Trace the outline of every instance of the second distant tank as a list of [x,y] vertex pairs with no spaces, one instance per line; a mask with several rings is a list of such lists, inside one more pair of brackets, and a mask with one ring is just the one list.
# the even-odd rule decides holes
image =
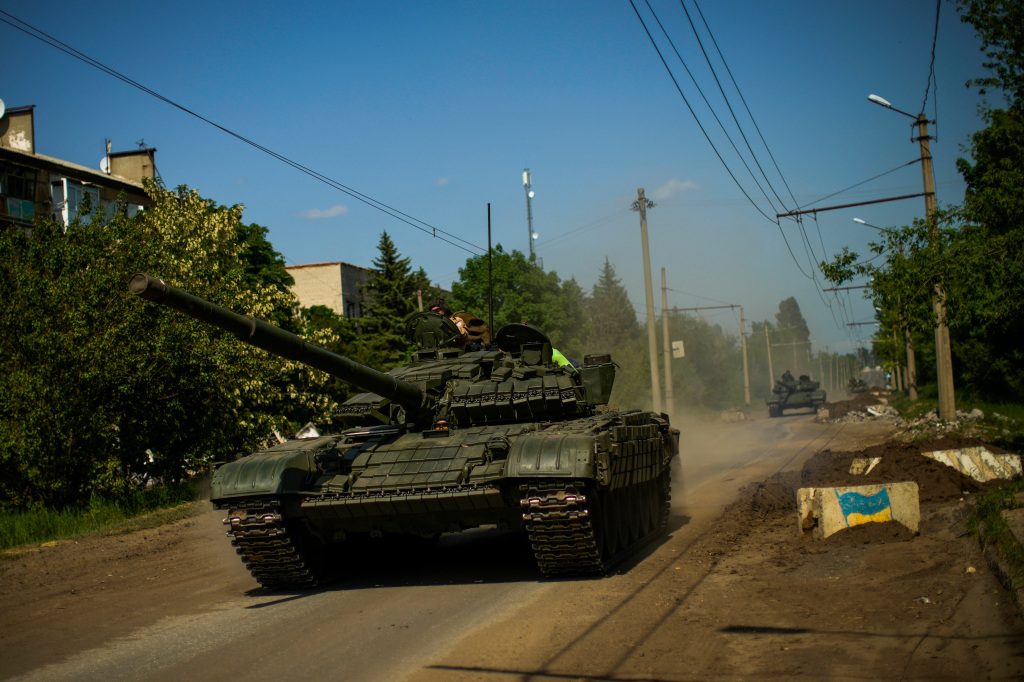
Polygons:
[[811,408],[816,410],[826,402],[826,392],[820,388],[820,383],[812,380],[806,374],[794,379],[791,373],[787,370],[775,384],[770,395],[766,400],[770,417],[781,417],[785,409]]

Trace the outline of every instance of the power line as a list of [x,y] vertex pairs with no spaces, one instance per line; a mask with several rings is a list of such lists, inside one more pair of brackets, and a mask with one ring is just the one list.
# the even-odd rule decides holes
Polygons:
[[693,0],[694,6],[704,25],[720,59],[750,118],[777,172],[782,180],[795,204],[797,203],[792,191],[789,186],[756,121],[742,93],[708,24],[697,1]]
[[[657,14],[652,7],[649,0],[645,0],[648,9],[651,13],[677,58],[685,71],[727,140],[732,147],[737,157],[750,175],[752,180],[774,211],[774,205],[741,153],[725,126],[722,122],[674,43]],[[769,188],[774,192],[769,183]]]
[[708,134],[683,91],[651,33],[647,25],[635,4],[634,0],[629,0],[630,4],[651,44],[658,56],[682,100],[714,153],[736,186],[758,213],[777,226],[783,239],[792,260],[801,274],[809,279],[814,277],[805,272],[794,254],[778,219],[774,219],[763,211],[753,200],[729,167]]
[[474,255],[486,252],[484,248],[399,210],[270,149],[162,95],[116,70],[85,54],[34,26],[0,9],[0,21],[85,63],[200,120],[311,177],[359,201],[435,238]]
[[[768,178],[757,157],[740,123],[720,81],[695,25],[684,1],[680,0],[680,4],[683,10],[707,65],[730,114],[754,162],[772,193],[781,206],[785,206],[785,202],[780,197]],[[705,21],[705,27],[710,36],[710,29]]]
[[634,0],[628,0],[641,24],[643,29],[685,105],[718,159],[740,191],[761,215],[771,222],[778,222],[760,208],[741,184],[727,164],[710,137],[683,91],[651,33],[647,25],[635,4]]
[[[926,86],[920,112],[925,111],[930,89],[933,85],[936,89],[936,96],[935,101],[937,109],[937,83],[935,70],[936,47],[939,28],[939,24],[941,5],[941,0],[936,0],[935,19],[928,77],[926,81]],[[935,119],[937,119],[937,110]]]

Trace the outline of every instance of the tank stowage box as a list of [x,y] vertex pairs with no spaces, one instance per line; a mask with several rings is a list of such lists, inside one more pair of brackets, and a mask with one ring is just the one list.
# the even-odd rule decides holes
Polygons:
[[344,428],[337,434],[289,441],[218,467],[211,480],[212,504],[227,511],[228,534],[250,573],[266,588],[313,587],[328,575],[328,547],[362,535],[413,534],[427,537],[489,524],[527,534],[538,568],[545,575],[600,574],[615,560],[666,528],[669,512],[670,462],[678,453],[679,433],[664,414],[606,408],[616,368],[609,355],[587,356],[581,368],[553,363],[551,343],[541,331],[527,325],[510,324],[498,331],[491,346],[467,345],[451,319],[434,313],[414,313],[407,325],[417,348],[411,363],[384,373],[304,342],[301,338],[264,322],[232,312],[142,273],[131,278],[130,290],[142,298],[166,305],[235,334],[240,340],[329,373],[366,391],[344,402],[337,415]]

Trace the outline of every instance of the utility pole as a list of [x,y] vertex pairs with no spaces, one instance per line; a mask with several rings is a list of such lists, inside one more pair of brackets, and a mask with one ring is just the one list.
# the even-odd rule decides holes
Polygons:
[[532,224],[532,200],[535,195],[532,189],[531,176],[528,168],[523,171],[522,176],[526,200],[528,227],[528,236],[529,258],[531,263],[536,260],[534,245],[534,232]]
[[[935,282],[933,304],[936,319],[935,334],[939,413],[941,419],[951,421],[956,419],[950,338],[946,317],[946,296],[942,280]],[[921,153],[921,160],[925,197],[926,216],[929,228],[929,235],[933,250],[937,253],[938,247],[938,233],[936,217],[937,209],[932,161],[927,126],[928,120],[924,113],[917,115],[918,137]]]
[[[935,283],[932,302],[935,319],[936,372],[937,377],[939,417],[944,420],[951,421],[956,419],[951,350],[946,310],[946,295],[941,279]],[[930,245],[933,251],[933,255],[937,255],[939,245],[936,215],[937,209],[932,158],[930,151],[930,136],[927,129],[928,119],[923,112],[915,115],[897,108],[880,96],[871,93],[867,99],[873,103],[913,119],[917,128],[924,190],[924,198]]]
[[661,300],[663,343],[663,351],[665,370],[665,410],[671,416],[675,415],[672,372],[672,350],[669,335],[666,268],[661,267],[661,286],[662,296]]
[[745,321],[743,307],[739,305],[740,325],[740,335],[743,364],[744,392],[744,398],[745,404],[749,406],[751,402],[750,390],[747,343],[745,331]]
[[744,388],[744,396],[745,404],[750,405],[749,381],[748,360],[745,333],[745,322],[744,318],[743,307],[739,305],[725,304],[726,305],[708,306],[702,306],[683,308],[672,307],[672,312],[681,312],[698,311],[722,309],[739,309],[739,325],[743,366]]
[[653,294],[646,215],[646,210],[655,206],[654,202],[645,198],[644,188],[638,188],[636,201],[634,201],[631,208],[640,213],[640,220],[645,289],[648,339],[651,376],[653,410],[658,413],[662,412],[660,383],[657,358],[657,346],[655,326]]
[[769,374],[769,391],[774,387],[775,377],[772,361],[771,346],[768,329],[768,324],[765,322],[764,327],[766,343]]

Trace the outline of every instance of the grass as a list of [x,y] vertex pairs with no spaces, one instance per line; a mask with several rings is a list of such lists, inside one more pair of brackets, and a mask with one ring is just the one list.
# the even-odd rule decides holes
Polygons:
[[1003,510],[1015,509],[1024,506],[1024,480],[1019,479],[977,498],[974,509],[966,521],[969,531],[976,535],[983,546],[994,546],[1006,567],[1006,572],[1014,590],[1024,586],[1024,548],[1010,530],[1001,514]]
[[162,487],[158,486],[144,491],[136,491],[115,500],[95,496],[86,510],[70,509],[63,510],[37,509],[20,512],[0,512],[0,551],[15,547],[77,537],[97,533],[115,533],[155,526],[192,515],[195,511],[196,490],[191,486]]

